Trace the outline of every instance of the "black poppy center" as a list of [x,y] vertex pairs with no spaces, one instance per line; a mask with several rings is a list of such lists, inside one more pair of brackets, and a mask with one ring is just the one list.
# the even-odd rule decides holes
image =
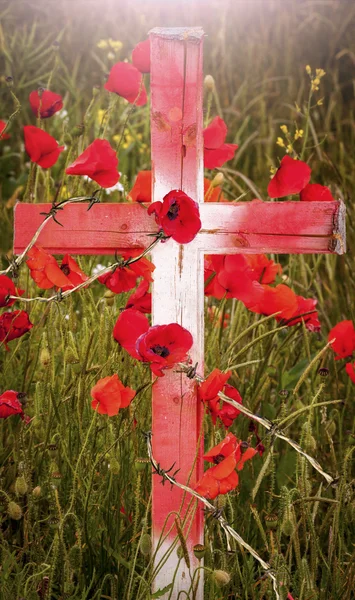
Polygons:
[[156,345],[150,348],[156,354],[164,358],[168,356],[169,356],[170,352],[167,347],[159,345]]
[[174,200],[170,206],[168,213],[167,211],[167,216],[170,221],[175,220],[178,216],[179,211],[179,207],[178,203]]
[[68,276],[70,273],[70,269],[68,265],[61,265],[60,269],[61,269],[64,274],[64,275]]
[[216,464],[218,464],[222,462],[225,458],[226,457],[222,454],[219,454],[214,457],[213,458],[213,462]]

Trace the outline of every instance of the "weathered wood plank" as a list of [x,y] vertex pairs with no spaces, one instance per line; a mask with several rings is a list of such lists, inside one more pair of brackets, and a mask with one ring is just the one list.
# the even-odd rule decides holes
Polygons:
[[[200,249],[209,253],[238,252],[252,253],[263,252],[290,253],[345,252],[345,216],[344,205],[340,202],[302,202],[287,202],[216,203],[206,203],[200,207],[202,224],[202,228],[197,237],[196,243]],[[76,254],[113,254],[117,248],[137,248],[144,247],[152,240],[146,236],[158,230],[153,217],[149,217],[144,206],[137,204],[110,204],[96,205],[88,213],[86,205],[77,205],[73,204],[66,207],[58,216],[63,228],[52,221],[47,224],[37,242],[50,252],[59,254],[65,252]],[[15,226],[14,251],[17,255],[22,252],[43,220],[43,216],[39,212],[48,212],[50,204],[18,204],[15,208]],[[184,182],[184,189],[189,184]]]

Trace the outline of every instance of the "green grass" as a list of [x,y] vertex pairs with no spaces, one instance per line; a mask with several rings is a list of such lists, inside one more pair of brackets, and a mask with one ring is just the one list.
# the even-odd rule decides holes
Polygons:
[[[129,57],[131,49],[155,25],[202,25],[208,35],[205,41],[205,72],[215,77],[217,94],[204,98],[212,116],[220,113],[229,125],[229,140],[241,145],[235,159],[226,165],[224,191],[227,198],[254,199],[256,191],[265,200],[270,165],[277,165],[284,151],[276,145],[281,123],[306,129],[304,121],[295,108],[295,101],[303,109],[308,97],[309,81],[304,69],[307,64],[327,71],[315,100],[324,97],[323,105],[313,109],[305,157],[313,168],[313,180],[331,186],[336,196],[343,196],[347,206],[348,253],[344,256],[278,256],[296,294],[318,298],[322,333],[312,335],[300,326],[279,331],[273,319],[265,323],[234,301],[208,303],[231,313],[230,328],[215,330],[206,315],[206,371],[251,362],[234,370],[232,382],[239,390],[247,407],[273,420],[282,419],[303,408],[285,430],[340,481],[332,488],[287,444],[272,440],[258,428],[267,452],[244,469],[239,489],[226,498],[225,516],[272,567],[296,600],[351,600],[355,585],[354,538],[355,502],[353,385],[344,373],[344,361],[335,361],[330,350],[307,374],[296,395],[293,391],[313,357],[325,346],[329,329],[342,319],[354,319],[355,280],[353,276],[355,109],[354,63],[355,49],[355,8],[348,2],[305,1],[299,2],[212,2],[204,3],[128,2],[116,9],[117,2],[80,2],[16,2],[0,7],[0,73],[14,76],[13,90],[23,107],[11,124],[11,139],[0,144],[0,196],[1,250],[4,256],[12,246],[12,195],[24,198],[30,168],[22,148],[21,127],[34,121],[27,104],[28,92],[52,78],[52,89],[65,95],[66,119],[55,117],[44,126],[69,148],[49,174],[37,170],[35,202],[51,199],[61,178],[66,160],[77,155],[100,131],[98,109],[110,110],[105,136],[110,140],[121,131],[128,111],[122,102],[111,103],[104,91],[92,93],[93,85],[102,85],[113,61],[95,45],[101,39],[114,38],[124,42],[119,58]],[[148,599],[153,562],[138,549],[141,535],[150,534],[150,467],[138,462],[148,454],[142,432],[150,428],[150,373],[148,367],[133,362],[112,339],[112,328],[127,295],[106,299],[102,287],[97,284],[59,304],[29,306],[30,319],[36,326],[22,339],[10,343],[10,351],[0,350],[0,388],[27,392],[27,413],[35,418],[28,428],[15,416],[0,423],[0,599]],[[216,521],[206,520],[205,599],[273,599],[272,587],[250,555],[236,546],[234,555],[227,552],[225,538]],[[138,170],[150,167],[148,108],[136,108],[129,122],[130,142],[120,150],[120,167],[127,190]],[[90,405],[90,390],[98,379],[117,372],[125,384],[140,390],[130,408],[111,418],[95,415]],[[0,89],[0,119],[8,120],[16,105],[4,81]],[[205,420],[206,448],[223,437],[224,431]],[[208,570],[223,569],[231,575],[231,583],[219,589]],[[7,516],[7,496],[21,506],[24,516],[17,521]],[[248,439],[248,420],[240,416],[231,428],[238,437]],[[39,293],[23,267],[19,280],[30,296]],[[91,183],[79,188],[74,178],[66,183],[69,194],[93,191]],[[82,268],[88,273],[103,257],[80,258]],[[29,488],[25,495],[16,495],[15,481],[23,475]],[[312,403],[340,399],[343,403],[312,409]],[[323,380],[318,373],[320,365],[329,368],[329,376]],[[276,529],[268,529],[269,515],[276,515]],[[253,328],[232,347],[234,339],[253,324]],[[116,191],[104,201],[121,200]],[[50,45],[60,39],[59,53]],[[275,329],[274,334],[261,339],[262,334]]]

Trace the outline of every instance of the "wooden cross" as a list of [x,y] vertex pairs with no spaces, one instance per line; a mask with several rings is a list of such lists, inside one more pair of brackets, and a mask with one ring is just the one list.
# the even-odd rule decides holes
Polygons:
[[[181,189],[200,204],[202,229],[193,241],[186,245],[179,245],[171,239],[153,249],[152,260],[156,267],[154,274],[152,324],[180,323],[193,334],[194,344],[191,353],[192,360],[199,363],[199,373],[203,373],[204,343],[204,253],[342,253],[344,249],[344,210],[341,202],[275,202],[203,203],[202,58],[203,31],[199,28],[151,30],[151,140],[154,200],[161,200],[171,189]],[[85,205],[68,205],[60,215],[63,228],[51,221],[43,230],[38,241],[47,251],[56,254],[113,254],[118,249],[145,248],[153,239],[146,236],[157,231],[157,225],[141,204],[99,204],[88,212]],[[195,386],[185,377],[170,370],[153,385],[153,454],[164,469],[175,463],[179,471],[176,479],[193,487],[203,472],[202,456],[203,439],[201,430],[203,409],[197,400]],[[174,580],[173,593],[164,595],[175,600],[181,590],[189,590],[191,583],[190,574],[198,564],[192,550],[194,544],[203,543],[203,517],[201,508],[175,488],[171,491],[155,477],[153,481],[152,531],[155,548],[160,544],[155,561],[156,568],[164,555],[168,558],[155,575],[154,590],[162,589]],[[50,204],[19,204],[15,208],[15,255],[22,252],[43,220],[42,212],[48,212]],[[191,564],[191,572],[184,561],[171,546],[176,538],[174,519],[178,511],[181,515]],[[201,600],[203,596],[203,579],[201,570],[199,584],[194,599]]]

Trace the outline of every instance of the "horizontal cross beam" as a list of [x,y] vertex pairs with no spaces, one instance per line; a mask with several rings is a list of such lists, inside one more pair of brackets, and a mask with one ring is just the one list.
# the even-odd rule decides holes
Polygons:
[[[202,227],[200,232],[192,243],[195,247],[207,253],[262,253],[266,252],[283,253],[334,253],[341,254],[345,252],[345,208],[343,202],[265,202],[255,201],[246,203],[206,203],[200,205]],[[38,244],[53,254],[62,254],[63,251],[74,254],[90,254],[113,255],[117,249],[145,248],[152,239],[146,235],[158,231],[153,216],[148,216],[146,207],[140,204],[115,203],[96,205],[88,212],[86,204],[77,204],[67,205],[57,216],[63,227],[51,221],[45,226],[38,239]],[[49,212],[51,204],[18,204],[15,208],[15,220],[14,253],[21,254],[44,219],[40,212]]]

